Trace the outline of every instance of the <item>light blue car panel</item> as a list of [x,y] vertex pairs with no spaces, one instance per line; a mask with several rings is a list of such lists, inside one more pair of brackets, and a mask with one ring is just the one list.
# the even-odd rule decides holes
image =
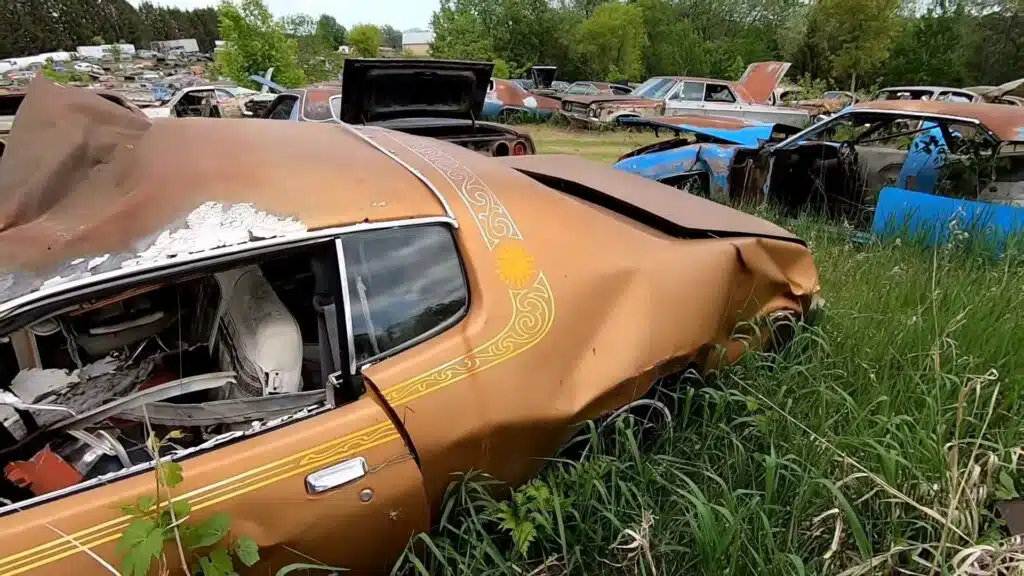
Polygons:
[[940,196],[892,187],[886,187],[880,192],[872,224],[872,233],[879,237],[884,238],[899,236],[919,237],[932,243],[946,243],[953,229],[964,230],[974,234],[984,234],[996,241],[1002,240],[1011,234],[1024,232],[1024,208],[1007,205],[973,201]]
[[939,126],[932,122],[924,122],[921,128],[928,128],[917,135],[909,148],[907,158],[899,174],[896,187],[919,192],[932,193],[936,191],[941,168],[944,163],[944,157],[948,150],[946,141]]

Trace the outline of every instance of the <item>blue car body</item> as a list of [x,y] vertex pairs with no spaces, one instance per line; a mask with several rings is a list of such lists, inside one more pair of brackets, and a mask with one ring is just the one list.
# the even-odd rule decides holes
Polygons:
[[678,137],[686,136],[694,140],[693,144],[672,145],[680,143],[661,142],[642,148],[624,156],[615,164],[615,168],[661,182],[674,184],[685,178],[699,174],[706,175],[707,195],[711,198],[723,202],[729,199],[729,174],[739,151],[756,151],[776,137],[796,134],[799,130],[786,125],[726,119],[719,123],[704,117],[695,117],[689,120],[685,117],[676,117],[671,119],[622,118],[621,122],[626,125],[651,127],[657,131],[664,130],[675,132]]
[[[692,191],[688,179],[703,178],[706,184],[697,191],[722,202],[744,199],[771,199],[797,211],[812,202],[881,236],[892,236],[894,230],[919,234],[928,223],[939,225],[930,237],[940,243],[948,236],[938,229],[956,219],[961,227],[982,228],[1001,238],[1024,230],[1024,186],[1020,182],[1024,157],[1018,151],[1010,154],[1017,167],[984,176],[991,181],[979,190],[979,199],[936,197],[954,180],[943,184],[946,164],[962,153],[963,126],[974,126],[967,131],[987,142],[994,154],[1013,146],[1019,151],[1024,144],[1024,128],[999,138],[974,115],[978,106],[998,106],[982,104],[918,103],[905,104],[867,102],[846,109],[827,120],[781,140],[777,125],[710,117],[629,119],[627,124],[674,131],[686,141],[662,141],[628,153],[615,164],[615,168]],[[847,141],[832,140],[836,122],[866,129]],[[808,168],[815,159],[831,161],[830,173]],[[876,145],[904,135],[910,136],[909,146]],[[871,189],[860,178],[867,174],[874,178]],[[958,143],[951,153],[951,138]]]

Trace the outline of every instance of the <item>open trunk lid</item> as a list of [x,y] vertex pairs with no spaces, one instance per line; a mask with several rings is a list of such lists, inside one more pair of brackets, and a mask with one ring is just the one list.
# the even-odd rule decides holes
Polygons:
[[557,76],[557,67],[553,66],[534,66],[531,70],[532,78],[537,89],[549,89]]
[[362,59],[350,58],[345,61],[342,79],[343,88],[341,118],[344,122],[358,124],[398,118],[449,118],[474,119],[480,117],[493,67],[492,63],[463,61],[380,59]]

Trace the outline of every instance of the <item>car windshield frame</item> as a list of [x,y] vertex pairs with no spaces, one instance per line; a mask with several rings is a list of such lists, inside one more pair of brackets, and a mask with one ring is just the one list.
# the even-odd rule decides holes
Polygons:
[[985,138],[998,147],[1004,142],[979,120],[974,118],[905,111],[880,110],[865,108],[838,114],[826,121],[811,126],[781,142],[772,149],[773,151],[792,149],[807,142],[826,143],[838,143],[834,140],[817,137],[826,132],[833,126],[847,119],[863,116],[873,125],[869,130],[874,130],[878,124],[890,124],[902,120],[932,122],[938,125],[947,125],[953,123],[975,126],[984,134]]
[[679,81],[670,77],[655,77],[649,79],[632,91],[629,95],[634,97],[652,100],[662,100],[678,85]]

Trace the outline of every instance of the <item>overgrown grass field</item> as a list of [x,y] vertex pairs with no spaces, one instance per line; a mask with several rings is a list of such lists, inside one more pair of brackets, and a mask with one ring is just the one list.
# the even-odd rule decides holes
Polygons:
[[[740,364],[705,378],[687,374],[677,389],[676,421],[658,441],[645,444],[628,425],[579,463],[552,463],[537,479],[515,492],[511,502],[494,501],[488,493],[488,478],[474,474],[453,483],[440,528],[415,538],[395,572],[411,574],[734,574],[738,575],[873,574],[1019,574],[1024,548],[993,515],[993,504],[1023,489],[1017,469],[1024,433],[1021,422],[1024,382],[1024,254],[1014,248],[997,258],[959,242],[937,249],[902,243],[852,245],[846,232],[809,217],[784,223],[810,243],[820,269],[826,313],[815,327],[800,327],[793,343],[779,354],[750,354]],[[569,152],[607,161],[653,136],[578,133],[531,126],[541,152]]]

